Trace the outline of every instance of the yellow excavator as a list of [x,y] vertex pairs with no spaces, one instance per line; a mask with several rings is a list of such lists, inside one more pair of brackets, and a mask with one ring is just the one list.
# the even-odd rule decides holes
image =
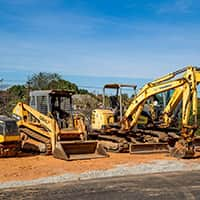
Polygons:
[[17,104],[13,110],[13,116],[18,120],[17,124],[23,140],[24,146],[27,140],[31,140],[33,145],[41,152],[48,154],[52,154],[56,158],[67,160],[86,159],[95,158],[106,157],[107,155],[105,151],[101,145],[98,145],[97,141],[92,141],[86,140],[87,134],[84,122],[84,117],[77,113],[73,112],[72,96],[74,93],[73,91],[61,90],[43,90],[39,91],[30,91],[30,106],[24,103],[20,102]]
[[[163,137],[168,139],[169,131],[164,129],[170,126],[170,120],[164,115],[164,122],[156,124],[152,123],[150,127],[147,126],[147,129],[138,129],[137,124],[143,110],[148,99],[153,97],[157,94],[172,90],[176,90],[175,91],[169,102],[176,101],[173,103],[179,102],[181,97],[182,105],[182,110],[181,108],[182,115],[180,136],[179,140],[173,147],[173,156],[184,157],[190,156],[194,154],[194,148],[193,143],[194,137],[194,133],[197,128],[197,86],[199,82],[200,78],[200,68],[190,66],[162,77],[145,85],[133,99],[131,103],[128,108],[124,114],[122,119],[119,124],[119,128],[114,130],[111,123],[110,125],[108,120],[107,126],[102,127],[101,131],[105,130],[105,133],[110,133],[111,139],[112,141],[112,134],[127,141],[130,149],[128,150],[131,152],[162,152],[162,150],[166,150],[167,145],[159,142],[161,141],[154,142],[141,140],[145,135],[152,134],[159,134],[159,140]],[[119,138],[118,145],[118,149],[121,144]],[[189,123],[192,116],[192,124]],[[164,126],[164,123],[169,123],[169,124]],[[177,106],[173,106],[172,109],[172,110]],[[174,100],[176,96],[177,100]],[[150,129],[152,125],[152,130]],[[167,105],[170,106],[170,103]]]
[[[93,110],[92,113],[91,118],[91,126],[93,130],[100,130],[103,126],[108,124],[107,119],[109,119],[109,124],[113,124],[122,120],[123,115],[125,110],[125,104],[127,103],[127,99],[123,97],[129,94],[122,93],[124,92],[124,89],[134,95],[136,94],[136,85],[124,84],[115,83],[111,83],[109,84],[104,85],[103,90],[103,103],[102,108]],[[98,113],[102,113],[99,116]]]
[[[136,94],[136,85],[132,84],[128,84],[110,83],[103,86],[103,105],[99,108],[92,111],[91,118],[91,124],[89,133],[89,137],[95,139],[99,139],[108,151],[117,152],[124,152],[128,151],[129,146],[126,138],[122,137],[118,134],[119,124],[122,119],[129,101],[128,95],[135,96]],[[139,126],[146,125],[150,119],[149,115],[144,111],[139,118],[138,122]]]
[[21,144],[20,136],[17,125],[16,120],[15,120],[4,115],[0,115],[0,157],[13,157],[17,155],[19,153]]

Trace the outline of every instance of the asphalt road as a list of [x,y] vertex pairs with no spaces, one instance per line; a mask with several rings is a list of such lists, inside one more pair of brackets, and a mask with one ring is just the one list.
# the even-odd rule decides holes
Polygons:
[[192,172],[184,172],[168,173],[145,175],[141,175],[124,177],[108,178],[104,179],[83,181],[71,182],[55,184],[44,185],[29,187],[16,188],[10,189],[4,189],[0,190],[0,200],[7,199],[18,199],[22,200],[24,199],[51,200],[60,199],[75,200],[79,199],[88,200],[99,200],[97,199],[109,200],[124,199],[122,200],[131,199],[146,199],[150,200],[165,199],[169,200],[186,199],[192,200],[193,199],[200,199],[200,171],[196,171]]

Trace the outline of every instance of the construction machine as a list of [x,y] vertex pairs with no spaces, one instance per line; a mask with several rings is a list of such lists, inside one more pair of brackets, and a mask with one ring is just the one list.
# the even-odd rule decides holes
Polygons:
[[15,156],[19,153],[21,144],[20,136],[17,125],[16,120],[15,120],[4,115],[0,115],[0,157],[11,157]]
[[[182,109],[181,107],[182,116],[180,130],[180,136],[178,140],[174,142],[174,145],[172,145],[172,151],[174,156],[185,157],[194,155],[194,147],[193,143],[195,130],[197,129],[197,86],[199,82],[200,78],[200,72],[199,68],[190,66],[169,74],[168,74],[145,85],[138,93],[133,99],[128,108],[125,112],[122,119],[119,124],[119,128],[114,129],[107,118],[107,124],[102,127],[106,131],[104,131],[108,136],[109,140],[112,141],[112,134],[119,137],[118,143],[115,139],[116,144],[116,148],[120,149],[120,146],[122,149],[129,147],[129,151],[133,153],[136,152],[162,152],[167,150],[167,143],[160,143],[161,140],[167,142],[171,134],[169,119],[167,119],[166,111],[170,107],[173,111],[178,103],[178,102],[182,101]],[[149,124],[141,129],[137,127],[138,122],[147,101],[149,99],[156,95],[171,90],[175,90],[164,111],[163,119],[159,121],[154,120]],[[152,141],[147,138],[148,135],[158,135],[158,141]],[[173,106],[169,107],[171,102],[173,102]],[[123,144],[126,140],[126,146],[123,146]],[[95,123],[96,118],[92,119]],[[170,118],[170,111],[168,117]],[[104,115],[103,111],[101,115]],[[100,115],[101,113],[97,114]],[[97,117],[101,118],[100,116]]]
[[[120,122],[128,106],[130,99],[127,95],[136,96],[136,90],[137,86],[133,84],[127,84],[111,83],[104,85],[103,90],[103,105],[99,108],[92,111],[91,118],[91,124],[89,133],[89,137],[100,140],[107,150],[115,152],[126,152],[128,149],[128,143],[126,139],[117,134],[120,126]],[[149,117],[148,112],[144,111],[143,112],[139,119],[138,124],[141,126],[148,123]]]
[[87,134],[84,122],[84,117],[74,112],[73,107],[72,97],[74,93],[73,91],[61,90],[42,90],[38,91],[30,91],[30,106],[24,103],[20,102],[17,104],[13,110],[13,116],[18,120],[17,124],[22,138],[24,142],[29,138],[39,151],[48,154],[52,154],[56,158],[67,160],[86,159],[103,157],[108,156],[102,146],[97,143],[97,141],[92,141],[86,140]]
[[[176,94],[178,90],[182,91],[182,110],[181,108],[182,115],[180,131],[180,138],[174,147],[172,151],[174,156],[185,157],[194,155],[194,145],[193,147],[194,134],[197,128],[197,86],[199,82],[199,78],[200,72],[199,68],[190,66],[185,68],[184,68],[173,73],[171,73],[144,86],[143,88],[132,102],[125,114],[123,119],[121,123],[122,127],[120,131],[125,132],[129,130],[137,124],[137,120],[140,115],[146,100],[147,99],[152,96],[159,93],[174,89],[175,91],[174,95],[172,95],[171,100],[173,102],[175,95],[180,96]],[[164,126],[162,124],[160,127]],[[159,123],[157,126],[159,127]]]
[[[92,115],[91,126],[93,130],[100,130],[104,124],[104,122],[106,126],[108,124],[107,121],[104,119],[109,119],[110,123],[109,124],[119,122],[122,118],[124,112],[125,100],[123,97],[124,97],[123,90],[127,88],[133,90],[134,94],[136,93],[136,85],[120,84],[114,83],[112,84],[108,84],[104,85],[103,90],[103,104],[101,108],[93,110]],[[103,114],[98,115],[98,113],[102,113],[103,111]],[[114,90],[114,94],[113,96],[113,92]],[[110,95],[108,94],[110,91]],[[94,119],[95,117],[95,121]]]

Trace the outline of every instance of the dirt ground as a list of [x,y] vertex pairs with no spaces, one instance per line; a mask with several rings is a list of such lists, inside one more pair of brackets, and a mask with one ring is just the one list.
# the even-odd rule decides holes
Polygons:
[[104,158],[88,160],[66,161],[56,159],[51,156],[45,156],[37,155],[27,156],[15,158],[0,158],[0,183],[8,181],[29,180],[50,176],[59,175],[66,173],[80,173],[89,171],[94,170],[104,170],[109,169],[117,165],[122,164],[128,164],[133,165],[150,162],[156,160],[166,160],[164,159],[171,160],[176,158],[169,157],[167,154],[160,154],[140,155],[122,154],[118,154],[110,153],[110,158]]

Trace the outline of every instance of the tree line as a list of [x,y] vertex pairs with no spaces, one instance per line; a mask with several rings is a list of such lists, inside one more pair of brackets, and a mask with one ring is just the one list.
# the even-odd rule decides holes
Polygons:
[[66,80],[62,78],[62,76],[56,73],[55,73],[39,72],[41,73],[36,73],[29,77],[28,78],[25,84],[19,85],[14,85],[9,88],[5,91],[1,91],[0,98],[0,114],[10,114],[12,110],[13,107],[20,101],[27,102],[30,90],[44,90],[59,89],[72,90],[76,92],[78,94],[90,94],[87,90],[78,88],[76,84]]

